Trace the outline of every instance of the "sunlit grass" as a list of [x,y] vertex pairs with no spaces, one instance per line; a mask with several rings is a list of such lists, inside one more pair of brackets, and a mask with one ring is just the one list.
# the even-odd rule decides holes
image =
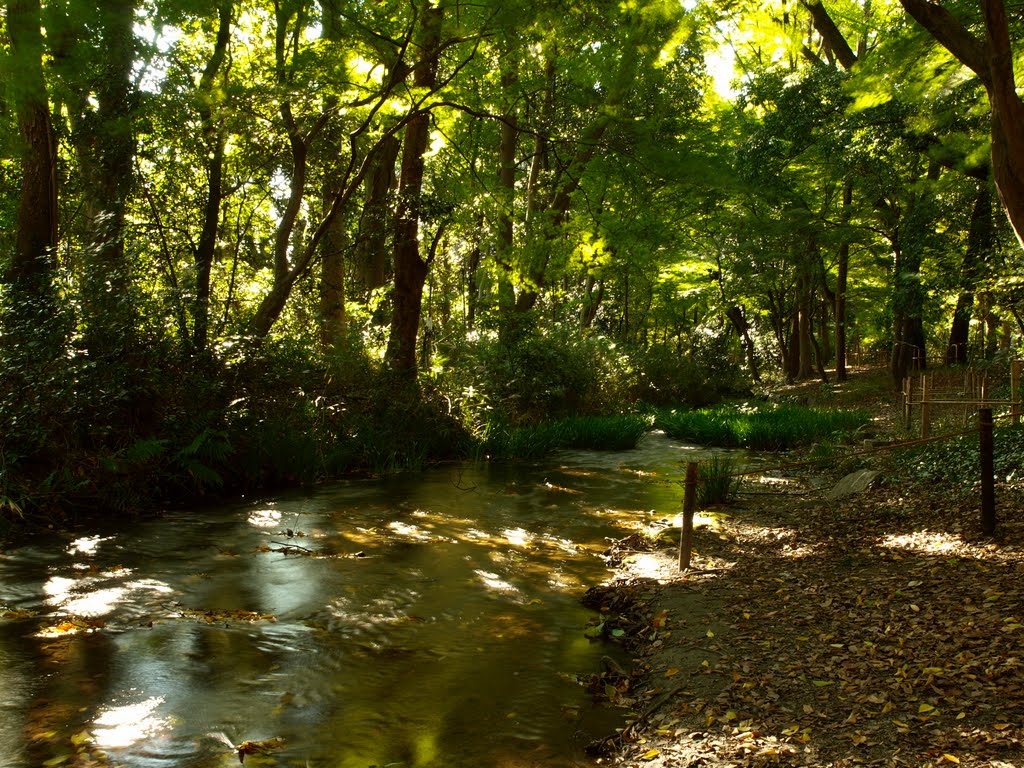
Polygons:
[[658,413],[654,424],[673,438],[701,444],[728,447],[742,447],[754,450],[784,450],[824,439],[835,440],[847,439],[857,430],[869,422],[868,412],[861,410],[828,410],[789,405],[776,406],[768,404],[752,405],[733,405],[689,411],[674,410]]
[[698,470],[697,501],[700,506],[704,507],[729,501],[734,494],[740,480],[732,474],[736,468],[735,462],[727,457],[716,455],[710,459],[699,463]]

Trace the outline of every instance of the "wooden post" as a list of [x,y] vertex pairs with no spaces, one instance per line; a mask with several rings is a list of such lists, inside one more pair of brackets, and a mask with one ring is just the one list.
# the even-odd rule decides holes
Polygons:
[[973,397],[971,381],[969,372],[964,372],[963,385],[963,397],[965,402],[963,408],[963,423],[967,425],[969,417],[969,400]]
[[996,525],[996,518],[994,488],[994,472],[993,419],[991,408],[980,408],[979,413],[980,455],[981,477],[981,526],[983,534],[991,536],[995,533]]
[[1020,390],[1022,369],[1024,369],[1024,361],[1020,360],[1013,360],[1011,363],[1011,369],[1010,373],[1011,381],[1011,392],[1010,396],[1011,404],[1011,421],[1014,426],[1019,425],[1021,420],[1021,397]]
[[904,379],[904,415],[905,429],[909,431],[912,424],[912,410],[914,389],[913,384],[913,378],[909,376]]
[[698,463],[692,461],[687,463],[682,520],[679,549],[679,570],[683,571],[689,568],[691,557],[693,541],[693,518],[696,506],[696,488],[698,472]]
[[921,409],[922,437],[927,439],[930,435],[930,404],[928,400],[929,396],[929,377],[926,373],[921,376]]

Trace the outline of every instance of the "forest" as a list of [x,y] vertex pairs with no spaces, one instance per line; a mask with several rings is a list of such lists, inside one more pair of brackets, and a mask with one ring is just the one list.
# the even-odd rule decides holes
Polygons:
[[211,493],[305,485],[354,472],[382,473],[484,454],[495,431],[565,417],[636,412],[645,407],[709,403],[783,382],[844,380],[851,365],[869,362],[889,367],[894,391],[909,371],[937,365],[988,365],[1012,354],[1024,331],[1024,108],[1013,81],[1020,14],[997,0],[827,0],[722,3],[715,0],[537,0],[319,0],[6,0],[3,18],[0,190],[0,521],[100,509],[115,516]]

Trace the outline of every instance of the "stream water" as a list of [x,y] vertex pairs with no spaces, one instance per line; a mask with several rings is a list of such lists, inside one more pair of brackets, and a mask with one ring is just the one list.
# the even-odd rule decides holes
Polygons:
[[37,536],[0,552],[0,684],[0,768],[109,765],[130,768],[195,768],[239,764],[230,743],[275,739],[272,752],[245,757],[245,765],[416,768],[482,766],[558,768],[586,764],[582,748],[622,722],[622,713],[593,703],[572,676],[596,671],[608,647],[582,635],[592,614],[578,603],[583,591],[609,575],[598,553],[630,523],[674,513],[680,506],[682,465],[693,449],[653,433],[634,452],[565,452],[549,463],[447,467],[395,478],[349,482],[298,495],[185,512],[78,536]]

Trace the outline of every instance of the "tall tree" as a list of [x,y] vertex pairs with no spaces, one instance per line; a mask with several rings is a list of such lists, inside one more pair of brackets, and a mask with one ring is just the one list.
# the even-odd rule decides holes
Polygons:
[[13,285],[16,297],[48,301],[55,259],[58,220],[55,146],[46,87],[42,69],[43,43],[41,31],[41,9],[39,0],[10,0],[7,4],[7,27],[10,44],[9,68],[18,76],[10,78],[11,96],[21,139],[21,189],[19,197],[15,249],[5,275],[5,281]]
[[216,253],[221,215],[221,203],[224,195],[223,184],[226,136],[216,114],[218,100],[216,83],[227,58],[231,30],[233,6],[232,0],[222,0],[218,8],[218,24],[213,50],[200,77],[196,99],[196,108],[199,114],[206,159],[207,194],[202,217],[202,227],[194,255],[195,276],[196,286],[193,301],[193,325],[191,345],[194,352],[203,352],[208,345],[211,289],[211,270]]
[[[416,371],[416,346],[424,285],[431,261],[436,253],[437,239],[427,254],[420,251],[420,219],[424,209],[422,196],[426,154],[429,142],[431,115],[430,110],[414,107],[415,111],[405,126],[395,219],[394,250],[394,287],[392,295],[392,316],[386,358],[390,367],[399,372],[410,373]],[[441,37],[444,8],[426,1],[418,0],[414,5],[417,14],[416,61],[412,74],[414,93],[429,94],[437,87],[441,50]]]
[[92,355],[115,356],[123,352],[134,331],[130,297],[132,274],[125,247],[126,213],[135,178],[136,135],[132,117],[137,95],[132,73],[138,57],[134,28],[137,0],[101,0],[87,6],[78,0],[70,0],[66,5],[56,4],[47,8],[53,28],[53,51],[63,86],[62,95],[68,106],[83,211],[81,280],[86,343]]

